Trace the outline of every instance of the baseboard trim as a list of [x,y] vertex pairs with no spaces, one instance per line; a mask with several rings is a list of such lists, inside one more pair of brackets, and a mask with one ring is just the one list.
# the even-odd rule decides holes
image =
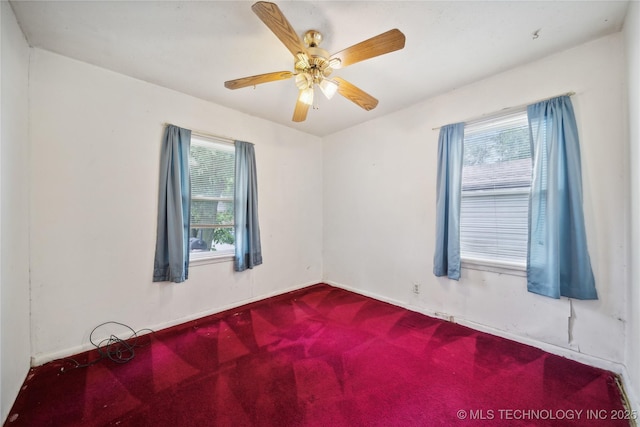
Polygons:
[[[159,331],[198,319],[230,310],[255,302],[291,292],[321,283],[320,281],[314,281],[293,286],[266,294],[256,296],[229,304],[210,310],[203,311],[166,322],[162,322],[151,326],[144,326],[135,329],[147,328],[155,331]],[[67,358],[95,349],[91,343],[84,343],[84,344],[57,351],[37,354],[31,356],[31,367],[39,366],[52,361]],[[129,336],[122,336],[121,339],[129,338]],[[150,331],[144,331],[141,336]]]

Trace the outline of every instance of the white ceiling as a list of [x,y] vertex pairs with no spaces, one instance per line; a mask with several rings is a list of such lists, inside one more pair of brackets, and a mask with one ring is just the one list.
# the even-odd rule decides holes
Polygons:
[[297,95],[294,79],[234,90],[223,88],[224,81],[268,72],[293,70],[293,58],[289,52],[251,10],[251,1],[36,1],[10,0],[28,42],[32,45],[169,88],[316,135],[323,136],[405,107],[493,74],[622,29],[628,1],[318,1],[277,1],[281,10],[300,35],[312,28],[324,34],[323,48],[333,53],[393,28],[399,28],[406,36],[406,47],[402,50],[368,60],[334,72],[380,100],[377,109],[367,112],[339,95],[329,101],[317,93],[315,106],[304,123],[293,123],[291,119]]

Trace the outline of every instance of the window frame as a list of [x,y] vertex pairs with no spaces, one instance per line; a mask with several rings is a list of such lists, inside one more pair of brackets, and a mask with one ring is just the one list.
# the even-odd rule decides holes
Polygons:
[[[527,263],[526,257],[520,262],[477,257],[469,256],[464,256],[461,247],[460,254],[460,266],[465,269],[494,272],[500,274],[506,274],[515,276],[526,277]],[[473,122],[465,123],[465,132],[468,125],[472,126],[478,122],[498,121],[509,116],[519,114],[527,115],[526,107],[525,108],[512,109],[488,116]],[[514,194],[523,194],[528,191],[523,187],[508,189],[497,189],[489,190],[490,193],[497,194],[508,192]],[[464,194],[461,188],[461,209],[462,207],[462,201]],[[481,195],[469,195],[466,197],[471,197],[482,196]],[[529,224],[527,224],[527,237],[529,232]],[[527,204],[527,212],[529,209],[529,201]],[[531,187],[531,182],[529,182],[529,192]],[[467,141],[465,137],[463,144]],[[465,166],[463,164],[463,175]],[[462,233],[459,238],[462,239]]]
[[[235,241],[234,248],[223,251],[211,251],[195,252],[190,250],[189,255],[189,265],[199,265],[233,261],[235,254]],[[206,147],[210,145],[228,147],[228,151],[234,153],[234,169],[235,167],[235,143],[209,135],[197,134],[192,132],[191,139],[191,146],[197,145]],[[195,201],[221,201],[235,203],[235,197],[222,197],[194,196],[190,193],[190,205]],[[235,211],[232,224],[217,225],[213,224],[203,227],[193,227],[190,223],[189,236],[193,228],[231,228],[234,232],[235,216]],[[190,159],[191,157],[191,148],[190,150]]]

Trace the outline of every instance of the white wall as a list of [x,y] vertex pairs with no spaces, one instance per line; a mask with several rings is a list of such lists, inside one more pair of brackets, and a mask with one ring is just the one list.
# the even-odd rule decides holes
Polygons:
[[[157,329],[290,289],[319,282],[322,276],[322,161],[321,139],[188,96],[35,48],[32,53],[30,86],[31,176],[31,216],[32,352],[36,363],[71,354],[88,346],[88,333],[99,323],[110,320],[126,323],[135,329],[147,327]],[[160,145],[165,122],[196,130],[253,142],[256,148],[261,232],[264,264],[244,273],[234,273],[231,262],[192,266],[189,280],[181,284],[152,283],[156,228]]]
[[30,345],[29,308],[29,283],[28,174],[28,76],[29,48],[8,2],[2,0],[0,4],[0,37],[1,41],[0,52],[1,77],[0,104],[0,283],[0,334],[1,420],[4,421],[25,378],[29,367]]
[[[626,106],[624,102],[624,52],[621,34],[616,34],[568,50],[431,99],[404,110],[327,137],[324,142],[324,280],[425,312],[451,316],[457,321],[527,342],[580,359],[587,354],[590,363],[624,362],[627,278],[628,192],[628,145],[626,139]],[[526,292],[526,278],[465,269],[459,282],[437,277],[432,274],[435,233],[435,194],[438,132],[434,127],[466,120],[568,92],[576,91],[572,99],[576,112],[581,140],[584,189],[584,207],[590,253],[600,299],[595,301],[554,300]],[[414,296],[411,289],[414,282],[421,285],[421,295]]]
[[[26,141],[26,98],[15,93],[26,93],[28,49],[4,0],[2,4],[2,147],[1,154],[2,290],[2,413],[4,418],[28,367],[29,354],[36,364],[87,349],[89,330],[102,321],[117,320],[138,328],[160,328],[270,295],[324,280],[427,313],[454,316],[454,320],[577,357],[585,356],[590,363],[626,361],[633,383],[640,384],[639,317],[626,314],[640,309],[640,293],[629,286],[627,259],[630,244],[635,252],[631,265],[640,261],[640,231],[635,221],[633,239],[629,241],[629,155],[625,92],[624,39],[630,56],[629,81],[637,96],[630,101],[632,117],[638,117],[638,4],[631,4],[636,17],[627,21],[625,32],[600,39],[426,101],[408,109],[328,137],[323,140],[166,89],[37,49],[32,51],[29,86],[31,149],[7,144],[9,131]],[[591,255],[600,301],[553,300],[526,292],[525,278],[465,269],[459,283],[433,276],[437,131],[432,128],[570,91],[578,92],[573,98],[582,144],[586,218]],[[260,194],[260,214],[265,264],[249,272],[234,273],[230,262],[192,266],[189,280],[181,284],[151,283],[155,240],[159,148],[164,122],[256,143]],[[30,234],[31,276],[31,347],[29,351],[28,278],[24,278],[24,234]],[[640,213],[640,177],[633,171],[632,187],[633,219]],[[637,121],[631,120],[632,165],[640,163]],[[28,202],[19,198],[31,180],[30,231],[18,216],[28,210]],[[20,248],[12,257],[20,269],[6,274],[6,245]],[[6,33],[19,58],[5,63]],[[419,297],[410,292],[414,282],[422,286]],[[6,190],[8,178],[21,183]],[[632,269],[633,283],[638,283],[640,272]],[[9,307],[6,292],[17,293]],[[10,371],[10,363],[18,363],[18,371]]]
[[631,251],[630,262],[631,276],[628,299],[629,305],[628,333],[626,350],[626,364],[631,381],[630,385],[632,397],[635,401],[636,408],[640,408],[640,247],[640,2],[630,2],[623,32],[626,44],[629,104],[629,121],[631,188]]

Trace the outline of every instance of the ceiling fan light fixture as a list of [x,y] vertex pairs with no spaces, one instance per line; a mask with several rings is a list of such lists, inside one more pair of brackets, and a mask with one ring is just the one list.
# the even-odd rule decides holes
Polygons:
[[320,89],[327,99],[331,100],[333,96],[334,96],[338,89],[338,83],[330,79],[324,78],[319,84]]
[[337,69],[341,68],[342,60],[341,62],[340,58],[332,58],[328,61],[329,65],[328,66],[333,69]]
[[334,69],[343,68],[359,62],[402,49],[405,45],[405,36],[399,29],[393,29],[358,43],[331,55],[325,49],[318,47],[324,38],[318,30],[310,30],[301,39],[277,5],[267,1],[259,0],[250,7],[258,17],[284,45],[294,57],[294,72],[282,71],[250,76],[224,82],[225,88],[236,89],[295,77],[295,82],[299,92],[292,120],[299,123],[306,119],[307,113],[314,100],[314,86],[318,85],[325,96],[330,99],[336,92],[367,111],[376,107],[378,103],[377,99],[345,80],[337,76],[330,78]]
[[301,102],[307,105],[313,105],[314,91],[312,87],[309,87],[301,91],[299,99],[300,101]]
[[304,90],[310,88],[313,84],[313,78],[308,73],[304,72],[296,75],[295,80],[296,85],[299,90]]

